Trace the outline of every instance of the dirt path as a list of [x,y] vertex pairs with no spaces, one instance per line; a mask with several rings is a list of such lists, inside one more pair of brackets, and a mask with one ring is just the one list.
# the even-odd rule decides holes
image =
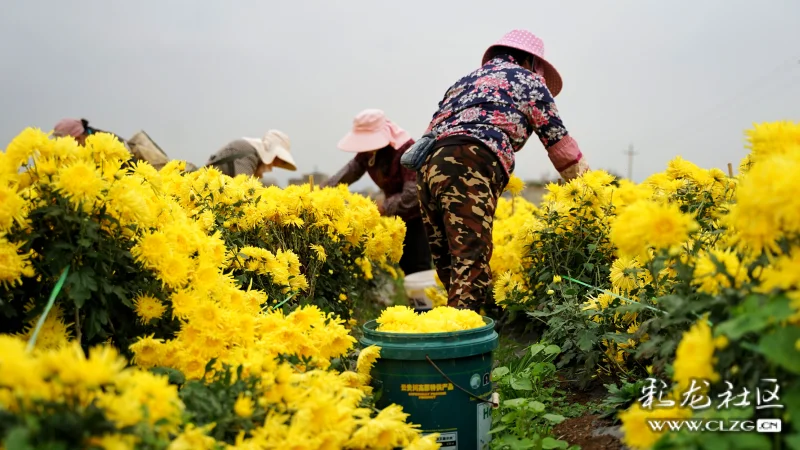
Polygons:
[[[582,450],[629,450],[621,442],[622,434],[618,424],[614,425],[611,419],[602,417],[593,410],[578,417],[568,419],[554,427],[553,432],[554,437],[567,441],[571,445],[580,445]],[[585,405],[596,404],[601,401],[607,393],[601,382],[596,383],[593,387],[585,391],[572,391],[567,381],[561,379],[562,389],[569,392],[566,401],[570,404],[576,404]]]
[[569,419],[554,427],[553,432],[554,437],[567,441],[571,445],[580,445],[582,450],[622,450],[626,448],[622,445],[617,427],[611,427],[611,422],[601,418],[597,415],[585,415],[580,417]]

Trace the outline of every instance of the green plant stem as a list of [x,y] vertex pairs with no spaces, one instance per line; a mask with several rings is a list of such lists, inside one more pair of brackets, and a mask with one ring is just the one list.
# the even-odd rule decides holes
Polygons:
[[70,267],[68,264],[62,272],[58,281],[51,294],[47,304],[37,323],[30,339],[27,345],[26,351],[31,352],[35,346],[38,335],[44,323],[46,318],[50,311],[58,294],[62,288],[68,274]]
[[567,280],[578,284],[588,288],[603,292],[614,297],[627,302],[638,304],[644,307],[652,310],[658,312],[669,315],[666,311],[660,310],[654,307],[620,296],[610,291],[596,287],[572,278],[566,276],[562,276],[562,278]]
[[274,310],[279,308],[285,304],[289,301],[295,296],[296,292],[295,292],[290,295],[284,300],[280,303],[270,308],[270,310]]
[[81,343],[82,337],[80,319],[80,308],[76,308],[75,313],[75,321],[76,339],[79,344]]

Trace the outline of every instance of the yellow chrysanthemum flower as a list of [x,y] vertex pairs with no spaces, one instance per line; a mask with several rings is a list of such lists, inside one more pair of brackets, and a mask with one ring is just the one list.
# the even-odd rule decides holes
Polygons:
[[317,244],[313,244],[309,247],[315,252],[316,256],[321,262],[325,262],[327,258],[326,251],[325,253],[325,248],[321,245]]
[[21,243],[17,244],[9,241],[3,237],[0,237],[0,285],[7,286],[14,286],[20,284],[22,277],[33,277],[35,274],[28,255],[20,253]]
[[700,320],[691,327],[683,336],[676,350],[675,360],[673,364],[674,370],[673,380],[682,388],[689,389],[692,379],[701,379],[715,382],[719,380],[719,375],[715,370],[716,359],[714,355],[716,347],[711,329],[705,320]]
[[613,222],[611,227],[610,238],[619,251],[620,256],[648,258],[648,248],[662,249],[674,252],[685,242],[689,239],[689,234],[699,227],[692,217],[683,213],[675,204],[663,204],[650,201],[641,201],[627,207]]
[[249,396],[245,394],[240,394],[237,399],[234,405],[234,411],[237,416],[244,418],[249,418],[253,415],[255,406],[253,399]]
[[97,170],[95,164],[84,160],[78,160],[64,166],[58,170],[53,184],[56,189],[68,198],[76,205],[83,203],[87,203],[91,204],[102,196],[102,192],[106,187],[107,183],[100,175]]
[[369,380],[370,372],[376,361],[380,356],[380,346],[371,345],[363,349],[359,354],[357,362],[357,373],[366,380]]
[[160,300],[150,295],[141,295],[133,300],[135,312],[143,323],[149,323],[151,320],[160,318],[166,310],[166,308]]
[[181,434],[176,437],[168,446],[166,450],[213,450],[217,448],[218,444],[215,439],[206,434],[217,425],[212,423],[202,427],[198,427],[190,422],[186,427]]
[[[703,251],[698,255],[694,268],[692,284],[698,287],[698,291],[712,295],[717,295],[723,288],[736,287],[740,287],[747,279],[746,269],[742,266],[740,261],[736,254],[731,250],[727,250],[711,249],[710,251]],[[731,279],[732,277],[734,281],[732,286]]]
[[629,292],[642,286],[645,271],[638,262],[637,258],[633,258],[626,256],[622,256],[614,261],[611,266],[609,278],[612,284],[613,288],[617,289],[622,292]]
[[5,232],[10,229],[13,224],[21,224],[24,222],[26,213],[25,206],[25,201],[12,186],[4,183],[0,183],[0,232]]
[[515,175],[511,175],[507,184],[504,191],[510,192],[514,196],[519,195],[525,187],[525,185],[523,181]]
[[660,408],[644,409],[638,403],[634,403],[628,410],[619,413],[619,418],[622,423],[621,429],[623,433],[623,441],[628,447],[638,450],[648,450],[663,436],[664,432],[655,432],[649,427],[648,420],[668,419],[677,420],[691,417],[691,409],[678,407],[680,400],[676,395],[666,397],[675,401],[675,406],[668,408]]

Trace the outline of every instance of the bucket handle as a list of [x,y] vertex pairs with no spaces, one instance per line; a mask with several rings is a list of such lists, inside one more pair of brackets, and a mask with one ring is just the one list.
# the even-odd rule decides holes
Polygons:
[[492,394],[488,400],[477,396],[468,391],[461,387],[450,379],[430,358],[427,354],[426,356],[427,360],[437,371],[441,375],[450,383],[457,388],[465,393],[470,397],[476,400],[481,403],[486,403],[491,404],[494,408],[498,405],[493,401],[494,397]]

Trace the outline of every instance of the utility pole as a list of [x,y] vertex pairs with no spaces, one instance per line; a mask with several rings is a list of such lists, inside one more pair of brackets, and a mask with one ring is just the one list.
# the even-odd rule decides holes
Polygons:
[[634,155],[638,154],[633,150],[633,146],[634,145],[630,144],[628,149],[625,153],[628,157],[628,172],[627,176],[628,180],[632,181],[633,159]]

